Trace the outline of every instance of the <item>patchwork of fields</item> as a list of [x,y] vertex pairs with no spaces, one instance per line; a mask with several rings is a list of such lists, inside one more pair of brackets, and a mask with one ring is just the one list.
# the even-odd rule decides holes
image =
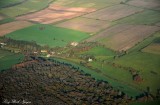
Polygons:
[[[64,55],[57,55],[67,60],[57,59],[57,60],[65,62],[72,63],[78,67],[82,68],[89,74],[96,79],[108,81],[115,88],[127,93],[130,96],[135,96],[139,94],[143,91],[146,91],[148,86],[150,88],[150,92],[155,95],[158,89],[160,89],[159,85],[160,77],[160,68],[159,64],[160,60],[160,12],[160,0],[26,0],[22,3],[13,5],[21,0],[7,1],[2,0],[0,3],[0,37],[3,36],[16,40],[20,40],[32,42],[36,42],[38,45],[45,46],[49,46],[50,48],[61,47],[57,52],[63,48]],[[5,50],[0,50],[0,70],[8,69],[13,65],[22,61],[23,55],[19,54],[15,54]],[[141,76],[142,80],[141,82],[135,82],[130,72],[129,73],[130,68],[137,70],[136,73]],[[99,43],[92,47],[81,46],[81,42],[88,43]],[[91,62],[79,57],[82,56],[87,56],[95,58]],[[73,47],[67,47],[72,42],[78,42],[79,44]],[[86,67],[80,65],[81,60],[82,61],[86,62]],[[2,8],[2,2],[6,5],[10,5],[12,6]],[[78,49],[82,48],[84,50],[77,52],[73,49]],[[74,56],[68,56],[69,54]],[[0,39],[0,43],[3,44],[1,41]]]
[[0,31],[1,29],[0,34],[0,36],[3,36],[14,31],[27,27],[33,25],[32,23],[25,21],[15,21],[13,22],[12,22],[0,25]]
[[25,16],[21,16],[16,19],[19,20],[27,20],[36,22],[46,24],[52,23],[67,19],[73,18],[84,14],[87,13],[95,11],[95,9],[89,8],[79,8],[81,7],[77,8],[79,7],[75,8],[71,8],[55,5],[50,5],[49,7],[45,9],[35,13],[26,15]]
[[118,51],[127,50],[129,49],[139,42],[151,35],[157,31],[160,30],[160,28],[155,26],[136,25],[121,25],[117,26],[114,26],[110,28],[109,28],[102,32],[97,35],[94,36],[86,40],[89,41],[98,41],[103,44],[107,47],[111,49],[117,50]]
[[59,46],[59,47],[63,46],[63,47],[72,42],[78,42],[83,40],[89,37],[89,35],[85,33],[78,31],[67,29],[55,27],[51,25],[46,25],[36,24],[38,25],[33,25],[33,26],[22,29],[6,35],[6,37],[7,37],[17,40],[21,40],[30,41],[30,42],[34,41],[38,44],[43,46],[46,45],[51,46],[49,47],[54,47]]
[[142,11],[144,9],[140,9],[135,7],[119,4],[121,5],[116,5],[106,8],[103,9],[92,13],[84,16],[84,17],[96,19],[105,20],[112,21],[117,20],[121,18],[126,17],[128,16]]
[[13,17],[25,14],[32,12],[34,12],[42,9],[48,6],[50,2],[54,1],[52,0],[27,0],[27,1],[18,5],[13,6],[6,8],[2,8],[0,11],[1,14],[11,17]]
[[[123,18],[114,22],[116,24],[133,24],[137,25],[138,24],[149,25],[158,24],[156,23],[160,22],[160,17],[159,19],[160,15],[160,12],[151,10],[144,10],[144,11],[130,16]],[[145,16],[145,20],[144,18]]]
[[93,31],[93,33],[105,28],[109,27],[110,25],[110,23],[105,21],[99,20],[91,19],[80,17],[81,18],[77,18],[61,23],[56,25],[56,26],[61,27],[68,28],[81,31],[88,32],[92,33]]

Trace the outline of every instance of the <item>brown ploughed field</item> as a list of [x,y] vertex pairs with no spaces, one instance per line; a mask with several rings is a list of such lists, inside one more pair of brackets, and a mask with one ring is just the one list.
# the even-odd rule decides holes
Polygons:
[[80,16],[87,13],[95,11],[95,9],[89,8],[73,7],[67,7],[55,5],[50,5],[49,7],[45,9],[35,13],[28,14],[23,16],[17,17],[17,20],[27,20],[36,22],[46,24],[54,23],[62,20],[74,18],[75,17]]
[[155,26],[138,25],[120,25],[112,27],[108,29],[107,29],[99,34],[94,36],[95,37],[92,37],[86,40],[89,41],[98,41],[103,44],[107,47],[114,50],[118,51],[127,50],[132,47],[139,42],[140,42],[146,38],[159,30],[160,30],[160,28]]

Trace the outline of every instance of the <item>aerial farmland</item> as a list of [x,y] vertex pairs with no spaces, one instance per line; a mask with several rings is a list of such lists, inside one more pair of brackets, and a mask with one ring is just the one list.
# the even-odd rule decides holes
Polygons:
[[[0,36],[3,36],[7,34],[15,31],[21,29],[32,25],[32,23],[25,21],[13,21],[15,22],[11,22],[4,24],[0,25],[1,33],[0,31]],[[13,28],[13,26],[14,26],[14,27]]]
[[72,29],[81,31],[90,33],[94,33],[101,30],[106,28],[110,26],[110,22],[108,22],[101,20],[92,19],[80,17],[78,18],[77,18],[61,23],[60,23],[55,26],[62,27]]
[[160,87],[159,83],[160,79],[160,0],[1,0],[0,3],[0,99],[2,104],[24,104],[24,102],[33,105],[45,105],[46,103],[49,105],[153,105],[160,105]]
[[124,51],[129,49],[135,45],[136,43],[140,42],[146,38],[147,37],[151,35],[159,30],[159,27],[155,26],[136,25],[121,25],[117,26],[109,28],[101,33],[100,33],[97,35],[88,39],[88,41],[93,41],[98,40],[109,48],[115,50],[120,51],[124,50]]

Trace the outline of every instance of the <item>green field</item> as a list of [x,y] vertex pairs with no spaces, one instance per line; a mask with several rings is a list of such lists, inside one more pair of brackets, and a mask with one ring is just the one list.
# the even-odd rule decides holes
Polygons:
[[18,63],[22,61],[24,56],[21,54],[17,54],[9,52],[10,51],[0,49],[0,71],[3,70],[11,68],[13,65]]
[[[150,25],[154,24],[158,22],[160,22],[160,17],[159,19],[160,15],[160,12],[156,11],[149,10],[145,10],[145,11],[132,15],[121,19],[114,22],[116,24],[123,24],[121,23],[125,24],[123,23],[130,24],[145,24]],[[145,20],[144,18],[145,16]]]
[[[145,80],[140,86],[145,89],[146,86],[150,86],[152,88],[152,92],[155,93],[157,88],[159,88],[159,83],[160,77],[159,79],[160,71],[159,72],[160,66],[159,64],[160,60],[160,55],[151,53],[148,53],[142,52],[144,48],[145,48],[153,44],[157,44],[160,43],[160,32],[158,32],[156,33],[150,37],[149,37],[143,41],[138,44],[134,47],[129,50],[129,54],[124,56],[119,59],[113,62],[126,66],[129,66],[139,70],[141,74]],[[149,51],[152,52],[154,51]],[[157,48],[156,50],[158,50]]]
[[106,60],[104,59],[113,58],[115,56],[115,52],[109,49],[107,49],[103,47],[95,47],[93,48],[88,51],[85,51],[77,54],[84,55],[89,55],[93,56],[97,59]]
[[92,62],[88,65],[91,65],[94,69],[98,68],[103,74],[107,75],[112,78],[120,82],[124,83],[124,86],[126,84],[127,86],[127,84],[131,85],[133,81],[132,79],[132,75],[127,71],[119,68],[114,67],[110,65],[102,64],[102,62]]
[[[159,86],[160,74],[160,70],[159,72],[160,66],[159,64],[160,60],[160,56],[158,55],[154,55],[154,54],[138,52],[134,52],[134,53],[129,54],[118,59],[114,61],[115,63],[128,67],[132,67],[138,70],[140,75],[141,75],[144,80],[140,85],[139,83],[139,87],[143,89],[146,89],[147,85],[148,86],[151,88],[152,92],[152,93],[156,93],[157,89],[160,88]],[[152,73],[153,72],[155,73]]]
[[115,55],[113,51],[110,50],[103,47],[95,47],[93,48],[88,51],[86,51],[80,54],[90,54],[96,56],[111,56]]
[[[16,31],[7,35],[6,36],[16,40],[33,41],[34,41],[38,44],[44,46],[42,45],[47,45],[51,47],[62,46],[64,46],[71,42],[78,42],[83,40],[84,39],[89,37],[90,36],[86,33],[81,32],[63,28],[55,27],[51,25],[43,25],[37,24],[39,25],[34,25],[30,27],[29,27],[19,30]],[[42,30],[40,30],[41,27],[45,28]]]
[[13,6],[8,8],[4,8],[0,10],[0,14],[1,13],[7,16],[12,17],[13,17],[25,14],[30,12],[34,12],[42,9],[48,6],[48,4],[52,1],[54,0],[27,0],[27,1],[21,4]]

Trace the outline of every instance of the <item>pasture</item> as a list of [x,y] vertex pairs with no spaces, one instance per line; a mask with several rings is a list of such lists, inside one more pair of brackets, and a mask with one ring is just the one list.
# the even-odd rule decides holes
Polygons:
[[13,65],[19,63],[23,60],[24,56],[21,54],[16,54],[9,52],[10,51],[0,49],[0,71],[3,70],[11,68]]
[[44,8],[48,6],[50,2],[54,1],[52,0],[27,0],[26,2],[22,3],[21,4],[6,8],[2,8],[0,11],[0,13],[10,17],[14,17],[25,14],[32,12],[35,12]]
[[136,25],[117,25],[119,26],[114,26],[102,32],[97,35],[94,35],[96,36],[89,38],[91,39],[87,39],[87,41],[97,41],[103,44],[107,47],[114,50],[118,51],[127,50],[129,49],[139,42],[143,41],[143,40],[157,31],[160,30],[160,28],[155,26]]
[[116,54],[112,51],[103,47],[95,47],[89,50],[90,51],[85,51],[79,54],[88,54],[96,56],[112,56]]
[[139,12],[143,11],[143,9],[141,9],[134,7],[126,5],[120,4],[115,6],[112,6],[108,7],[92,13],[85,15],[84,17],[96,19],[103,20],[114,21],[128,16]]
[[78,42],[84,40],[84,39],[89,37],[89,35],[85,33],[78,31],[76,31],[68,29],[63,28],[55,27],[51,25],[44,25],[38,24],[36,25],[35,25],[22,29],[6,35],[6,37],[9,37],[16,40],[33,41],[34,41],[38,44],[44,46],[42,45],[47,45],[51,47],[61,46],[60,47],[67,45],[69,43],[74,42]]
[[109,49],[102,47],[93,47],[93,48],[87,51],[84,51],[77,54],[80,55],[89,55],[93,56],[98,60],[102,60],[100,61],[105,60],[107,59],[107,60],[114,57],[116,55],[115,52]]
[[29,14],[27,15],[22,16],[15,18],[18,20],[27,20],[36,22],[46,24],[54,23],[60,21],[73,18],[84,14],[90,12],[94,11],[96,9],[88,8],[82,8],[78,7],[80,8],[76,7],[78,8],[73,7],[71,8],[62,6],[54,5],[50,5],[49,7],[45,9],[38,12]]
[[113,61],[114,63],[122,65],[126,67],[131,67],[137,69],[144,80],[140,85],[139,83],[139,87],[145,89],[146,89],[147,86],[149,86],[151,90],[151,93],[155,94],[158,88],[160,88],[159,85],[160,75],[159,77],[160,73],[160,70],[159,72],[160,67],[159,63],[160,61],[160,57],[159,55],[149,54],[151,53],[138,52],[134,52],[129,54],[128,54]]
[[61,27],[72,29],[86,32],[93,33],[94,33],[101,30],[102,29],[106,28],[110,26],[110,23],[105,21],[98,20],[85,18],[81,17],[77,18],[71,20],[68,20],[68,21],[57,24],[56,25],[56,26]]
[[15,31],[23,28],[28,27],[34,24],[32,24],[32,23],[24,21],[13,21],[15,22],[11,22],[0,25],[0,31],[1,29],[0,34],[0,36],[3,36],[7,34]]
[[127,4],[138,7],[143,8],[153,9],[156,10],[160,10],[160,4],[159,6],[160,2],[159,0],[154,0],[154,2],[151,0],[129,0],[127,3]]

